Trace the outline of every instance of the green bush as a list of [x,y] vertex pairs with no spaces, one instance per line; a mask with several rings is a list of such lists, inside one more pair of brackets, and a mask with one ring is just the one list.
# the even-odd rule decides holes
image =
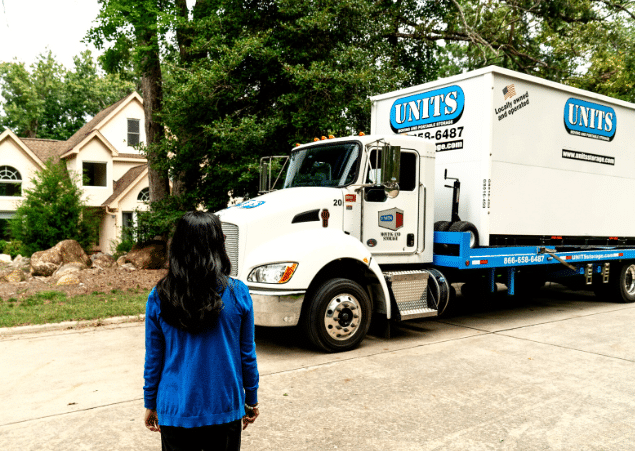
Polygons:
[[14,240],[10,241],[0,240],[0,251],[1,253],[10,255],[13,258],[24,253],[23,250],[23,245],[21,241]]
[[51,248],[59,242],[68,239],[76,240],[84,249],[88,249],[96,242],[98,235],[99,218],[93,210],[85,206],[82,200],[82,194],[77,178],[70,175],[63,162],[54,163],[49,159],[44,168],[32,179],[33,189],[25,189],[25,197],[9,224],[10,234],[13,240],[21,241],[23,255],[29,256],[34,252]]
[[133,241],[137,243],[143,243],[153,240],[156,236],[166,237],[170,236],[178,220],[186,213],[180,199],[174,196],[170,196],[163,200],[154,202],[150,204],[150,208],[146,211],[137,211],[137,222],[136,226],[133,230]]

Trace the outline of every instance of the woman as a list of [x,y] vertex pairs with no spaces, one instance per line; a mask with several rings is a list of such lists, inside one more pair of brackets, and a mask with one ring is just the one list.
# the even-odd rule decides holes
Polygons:
[[258,415],[257,391],[259,379],[255,352],[253,306],[247,287],[240,281],[228,277],[231,265],[224,247],[224,237],[218,217],[210,213],[197,211],[186,213],[178,223],[169,248],[169,272],[150,293],[146,308],[146,350],[144,379],[145,426],[152,431],[161,431],[162,450],[240,450],[241,429],[254,422]]

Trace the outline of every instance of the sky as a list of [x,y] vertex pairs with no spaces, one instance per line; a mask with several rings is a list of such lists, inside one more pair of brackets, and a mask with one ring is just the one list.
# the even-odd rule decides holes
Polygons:
[[81,42],[99,11],[99,5],[97,0],[0,0],[0,62],[11,62],[15,58],[29,66],[36,61],[38,55],[51,50],[57,61],[69,69],[74,68],[73,57],[85,50],[90,48],[95,58],[99,53],[93,46]]

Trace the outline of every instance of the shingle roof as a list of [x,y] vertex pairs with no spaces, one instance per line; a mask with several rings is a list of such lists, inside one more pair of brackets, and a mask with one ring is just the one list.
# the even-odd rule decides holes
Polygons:
[[78,144],[104,119],[114,110],[130,96],[127,96],[103,110],[98,113],[88,122],[67,140],[65,148],[62,150],[67,151],[73,148]]
[[67,141],[61,141],[49,139],[25,138],[19,138],[42,162],[46,162],[50,157],[55,162],[59,161],[59,157],[63,152],[66,149]]
[[113,201],[128,187],[132,184],[147,167],[147,163],[142,165],[136,166],[130,169],[118,180],[114,182],[113,187],[113,194],[107,199],[102,203],[102,206],[107,206]]
[[124,153],[119,153],[117,158],[128,158],[141,159],[145,160],[146,158],[144,154]]

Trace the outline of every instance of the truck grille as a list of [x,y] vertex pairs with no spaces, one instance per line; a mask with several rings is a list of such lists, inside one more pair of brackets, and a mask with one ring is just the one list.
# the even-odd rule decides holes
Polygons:
[[225,236],[225,248],[229,258],[232,266],[230,275],[234,277],[238,275],[238,258],[239,254],[238,250],[239,240],[239,229],[236,225],[228,223],[221,223],[223,232]]

